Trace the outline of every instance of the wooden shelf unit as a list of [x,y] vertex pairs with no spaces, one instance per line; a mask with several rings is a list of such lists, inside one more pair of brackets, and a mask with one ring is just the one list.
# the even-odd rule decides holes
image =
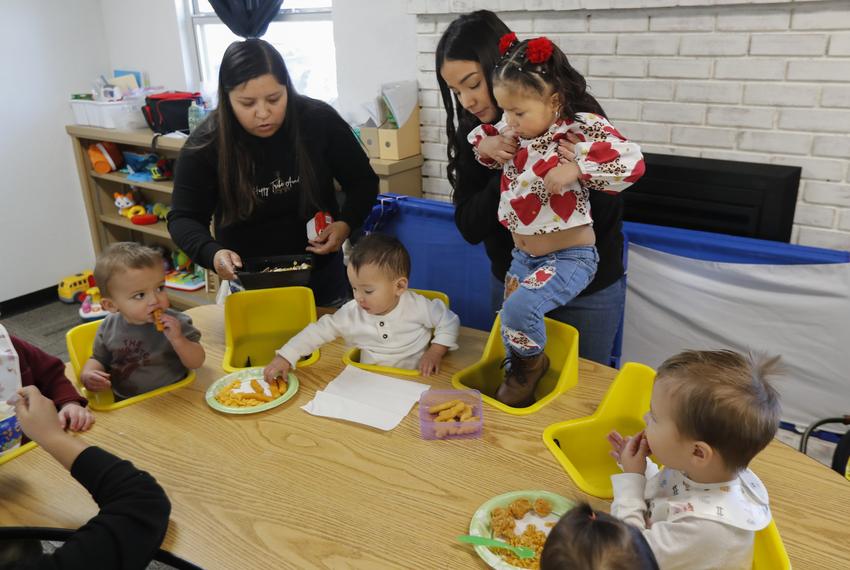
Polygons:
[[[148,226],[132,224],[129,219],[119,216],[114,203],[113,192],[126,192],[132,185],[146,202],[160,202],[170,205],[173,186],[172,181],[154,182],[136,182],[128,180],[127,175],[120,172],[101,174],[94,171],[86,153],[86,147],[92,143],[106,141],[114,142],[124,149],[128,148],[141,152],[151,152],[154,133],[150,129],[128,130],[109,129],[77,125],[70,125],[65,128],[71,139],[95,251],[98,255],[107,245],[117,241],[137,241],[148,244],[162,245],[170,249],[174,247],[164,222],[159,222]],[[421,197],[422,180],[421,167],[423,160],[422,154],[397,161],[371,158],[370,162],[380,181],[379,191],[383,193],[391,192]],[[214,302],[215,294],[202,290],[190,293],[168,289],[171,302],[181,309]],[[175,159],[186,140],[181,138],[161,137],[157,140],[157,153]]]
[[[126,174],[119,172],[101,174],[94,171],[86,152],[87,146],[92,143],[107,141],[116,143],[123,149],[129,149],[140,152],[151,152],[154,133],[148,129],[128,131],[75,125],[65,127],[71,138],[94,248],[97,255],[110,244],[119,241],[136,241],[150,245],[162,245],[173,251],[174,247],[165,223],[161,221],[150,225],[135,225],[127,218],[119,215],[113,199],[113,192],[127,192],[132,186],[145,202],[161,202],[170,206],[173,187],[172,181],[133,182],[129,180]],[[203,290],[188,292],[167,288],[170,303],[179,310],[215,302],[215,293]],[[168,137],[160,137],[157,142],[157,153],[172,158],[176,158],[185,140]]]

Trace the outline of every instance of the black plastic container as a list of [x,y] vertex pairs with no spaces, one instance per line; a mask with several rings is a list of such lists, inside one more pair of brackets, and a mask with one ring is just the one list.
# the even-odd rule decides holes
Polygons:
[[[246,290],[296,286],[308,286],[313,264],[313,256],[308,254],[301,254],[248,259],[243,261],[243,270],[236,273],[239,279]],[[269,269],[275,269],[299,266],[306,263],[309,267],[302,269],[279,271],[263,271]]]

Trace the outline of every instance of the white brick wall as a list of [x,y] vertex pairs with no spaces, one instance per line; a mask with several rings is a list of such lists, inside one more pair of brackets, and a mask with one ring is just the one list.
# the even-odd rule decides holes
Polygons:
[[456,15],[480,8],[494,9],[522,39],[545,33],[565,51],[620,130],[652,152],[798,166],[803,169],[792,238],[794,243],[850,250],[850,3],[845,0],[759,0],[750,4],[736,0],[407,0],[408,11],[418,15],[418,59],[426,197],[449,200],[451,190],[445,179],[445,116],[434,76],[434,49],[441,33]]

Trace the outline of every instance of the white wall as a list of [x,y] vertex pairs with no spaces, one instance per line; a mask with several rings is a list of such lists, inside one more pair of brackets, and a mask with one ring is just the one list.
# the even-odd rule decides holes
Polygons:
[[0,52],[3,56],[0,89],[5,95],[0,111],[0,152],[4,165],[0,186],[0,264],[2,271],[0,282],[0,302],[56,284],[62,277],[91,266],[93,262],[92,242],[69,138],[63,128],[73,120],[68,100],[71,93],[88,91],[91,80],[108,68],[100,2],[96,0],[31,0],[26,2],[0,0]]
[[345,120],[360,122],[367,118],[360,104],[378,97],[380,84],[392,81],[416,79],[416,59],[417,55],[416,16],[408,14],[405,2],[397,0],[333,0],[334,37],[336,52],[338,91],[338,107]]
[[187,78],[184,62],[189,56],[182,51],[176,0],[101,0],[103,24],[106,40],[110,73],[114,69],[129,69],[147,72],[151,86],[163,86],[170,90],[184,90],[194,81]]
[[[528,0],[490,2],[521,39],[546,34],[568,54],[573,65],[586,76],[590,87],[620,131],[640,143],[646,151],[730,160],[802,166],[802,178],[791,241],[813,246],[850,250],[850,13],[848,0],[805,1],[762,0],[756,5],[727,0]],[[445,178],[445,115],[439,97],[434,68],[434,47],[447,24],[459,14],[488,3],[459,0],[408,0],[408,11],[418,14],[419,79],[426,197],[448,200],[449,186]]]

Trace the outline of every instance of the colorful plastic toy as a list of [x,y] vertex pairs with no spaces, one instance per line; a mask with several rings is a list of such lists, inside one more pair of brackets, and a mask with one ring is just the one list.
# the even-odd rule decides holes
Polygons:
[[102,298],[98,287],[91,287],[86,292],[86,296],[79,310],[79,315],[82,320],[86,322],[101,319],[107,316],[109,312],[103,309],[101,305]]
[[114,192],[113,196],[115,205],[119,211],[119,215],[126,217],[130,219],[134,216],[141,215],[146,213],[144,206],[137,204],[135,196],[132,190],[125,193]]
[[171,254],[171,258],[174,269],[166,274],[165,281],[165,286],[173,289],[187,291],[193,291],[198,290],[204,287],[206,283],[203,268],[192,262],[190,258],[181,249],[177,249]]
[[64,278],[59,283],[57,287],[57,293],[60,300],[66,303],[82,302],[85,298],[87,290],[95,285],[93,273],[90,269]]
[[452,378],[453,387],[460,389],[476,389],[480,391],[484,402],[500,410],[517,415],[526,415],[538,411],[578,382],[578,331],[573,327],[545,317],[547,340],[545,351],[550,360],[550,367],[539,383],[535,392],[535,403],[525,408],[507,406],[494,398],[496,392],[504,377],[504,371],[501,365],[505,357],[505,352],[502,340],[500,319],[497,315],[495,320],[481,358],[477,363],[458,372]]

